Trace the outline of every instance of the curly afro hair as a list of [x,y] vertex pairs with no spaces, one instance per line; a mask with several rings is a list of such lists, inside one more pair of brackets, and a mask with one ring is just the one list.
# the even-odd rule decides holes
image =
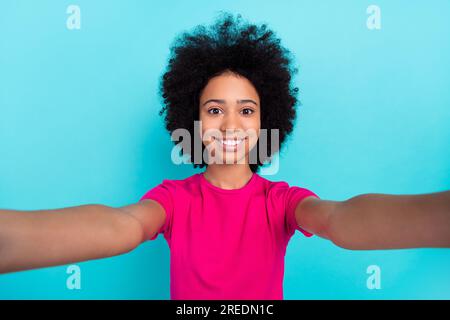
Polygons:
[[[194,133],[194,121],[199,119],[199,101],[202,90],[211,78],[228,71],[247,78],[255,87],[260,97],[261,123],[261,129],[267,129],[267,156],[260,155],[258,150],[257,163],[249,164],[251,172],[257,172],[259,167],[267,163],[283,144],[288,135],[292,132],[296,115],[296,110],[298,87],[291,88],[291,76],[299,71],[292,64],[293,59],[289,50],[280,45],[280,39],[276,37],[273,31],[267,29],[267,24],[259,26],[242,21],[242,17],[238,14],[236,18],[231,13],[222,13],[213,25],[208,28],[202,25],[196,27],[192,33],[184,32],[175,39],[170,48],[171,54],[167,69],[163,75],[160,85],[160,92],[164,102],[164,106],[159,113],[160,117],[165,113],[165,127],[170,133],[179,128],[183,128],[189,131],[191,136],[197,139]],[[279,129],[279,141],[276,151],[271,145],[271,129]],[[196,167],[202,168],[208,165],[202,159],[201,163],[195,163],[192,151],[190,157],[191,163]],[[194,150],[194,141],[191,141],[191,150]],[[260,138],[255,148],[260,148]],[[205,146],[201,144],[203,153]],[[179,153],[183,156],[183,150]]]

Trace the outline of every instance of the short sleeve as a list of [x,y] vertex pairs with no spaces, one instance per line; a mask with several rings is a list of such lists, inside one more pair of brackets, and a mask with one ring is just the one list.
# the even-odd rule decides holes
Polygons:
[[152,240],[156,239],[159,234],[163,233],[167,241],[170,238],[172,221],[174,208],[174,193],[175,187],[171,180],[164,179],[162,183],[149,190],[141,197],[139,201],[147,199],[153,200],[157,202],[164,208],[166,215],[166,219],[164,224],[153,237],[148,240]]
[[298,204],[304,199],[310,196],[314,197],[319,198],[316,194],[309,190],[308,189],[295,186],[292,186],[287,189],[285,200],[286,201],[285,206],[286,209],[285,214],[285,219],[289,239],[295,232],[295,230],[299,230],[301,232],[307,237],[311,237],[313,234],[310,233],[298,226],[295,215],[295,210]]

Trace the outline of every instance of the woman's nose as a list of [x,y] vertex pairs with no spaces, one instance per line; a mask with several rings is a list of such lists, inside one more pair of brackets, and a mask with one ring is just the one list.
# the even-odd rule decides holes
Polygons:
[[239,119],[232,114],[228,114],[222,119],[224,119],[221,125],[221,131],[224,132],[227,130],[231,132],[239,130],[240,126]]

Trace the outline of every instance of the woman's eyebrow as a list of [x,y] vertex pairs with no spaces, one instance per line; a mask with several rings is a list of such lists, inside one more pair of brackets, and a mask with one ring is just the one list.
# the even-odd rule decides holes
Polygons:
[[[244,99],[240,100],[236,100],[236,101],[238,104],[251,103],[255,104],[256,106],[258,105],[254,100],[248,99]],[[225,104],[225,100],[221,99],[210,99],[203,103],[203,106],[210,102],[215,102],[221,104]]]

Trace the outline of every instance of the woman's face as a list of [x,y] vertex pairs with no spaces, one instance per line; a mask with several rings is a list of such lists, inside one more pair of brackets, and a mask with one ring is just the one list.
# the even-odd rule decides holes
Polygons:
[[230,164],[239,163],[248,163],[248,156],[250,151],[256,144],[259,136],[260,128],[260,103],[259,96],[255,88],[249,80],[243,77],[230,72],[226,72],[219,76],[213,77],[204,88],[200,96],[199,117],[201,124],[202,141],[206,148],[209,149],[209,154],[222,163]]

